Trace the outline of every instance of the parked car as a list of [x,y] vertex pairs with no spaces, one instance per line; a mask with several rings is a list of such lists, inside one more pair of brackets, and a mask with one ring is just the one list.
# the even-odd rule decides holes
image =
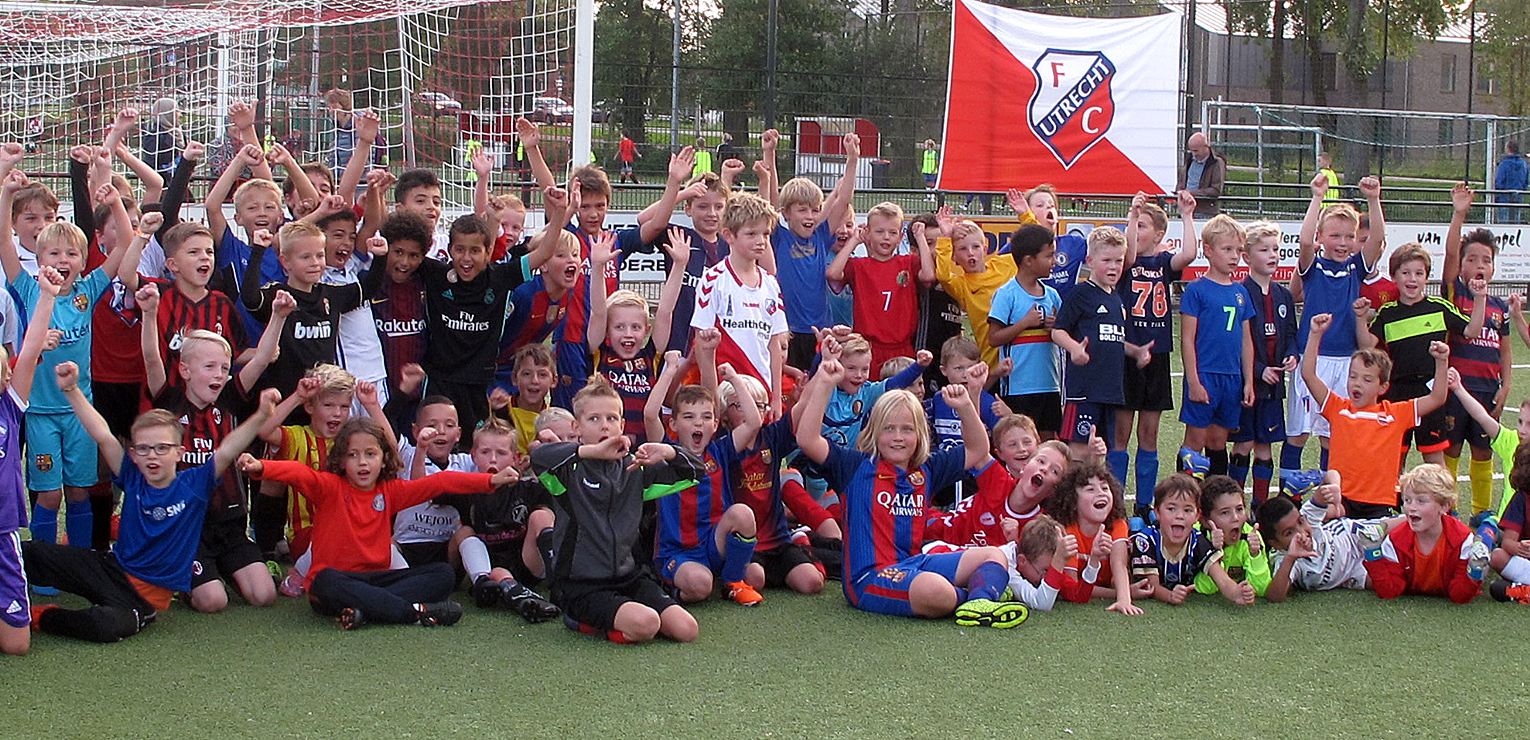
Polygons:
[[434,116],[446,116],[455,115],[463,110],[461,103],[446,94],[437,92],[421,92],[416,96],[419,103]]
[[568,123],[572,121],[574,111],[573,107],[561,98],[550,96],[540,96],[533,99],[532,109],[528,117],[532,121],[551,123]]

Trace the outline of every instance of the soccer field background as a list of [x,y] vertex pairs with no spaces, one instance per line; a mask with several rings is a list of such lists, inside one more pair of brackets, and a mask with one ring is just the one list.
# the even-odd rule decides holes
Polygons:
[[[810,598],[771,590],[757,609],[713,602],[694,608],[701,632],[697,643],[620,646],[570,632],[557,622],[529,626],[512,614],[472,608],[458,626],[442,628],[372,626],[350,633],[311,613],[305,600],[282,598],[274,608],[254,609],[236,600],[222,615],[200,615],[178,604],[143,633],[116,645],[95,645],[35,634],[30,655],[0,660],[0,737],[101,738],[412,738],[599,738],[1346,737],[1493,737],[1530,714],[1526,679],[1499,659],[1530,615],[1530,609],[1481,597],[1467,606],[1409,596],[1388,603],[1361,592],[1297,594],[1287,603],[1235,608],[1219,597],[1195,597],[1180,607],[1144,602],[1145,614],[1133,619],[1106,612],[1104,603],[1063,604],[1011,630],[961,628],[952,623],[881,617],[852,610],[833,581],[825,594]],[[1172,412],[1165,417],[1161,448],[1176,449],[1182,432]],[[1524,397],[1530,373],[1520,368],[1510,407]]]

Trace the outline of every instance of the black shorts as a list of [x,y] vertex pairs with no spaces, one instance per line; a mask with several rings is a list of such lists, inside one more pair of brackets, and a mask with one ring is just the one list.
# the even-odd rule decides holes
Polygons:
[[676,603],[668,594],[663,586],[644,569],[640,568],[625,578],[606,581],[564,581],[554,584],[550,594],[552,602],[561,608],[566,617],[594,629],[606,631],[615,629],[614,619],[619,609],[628,602],[635,602],[651,608],[660,613]]
[[[1446,450],[1450,444],[1447,404],[1421,417],[1419,425],[1406,432],[1403,439],[1403,452],[1411,445],[1417,447],[1422,454]],[[1429,381],[1433,378],[1409,378],[1393,381],[1385,397],[1386,400],[1397,402],[1420,398],[1430,393]],[[1448,399],[1454,401],[1454,393]]]
[[115,383],[92,381],[92,402],[107,423],[109,428],[114,435],[122,439],[127,439],[132,424],[138,415],[142,406],[143,385],[138,383]]
[[1399,507],[1388,506],[1376,504],[1364,503],[1346,498],[1341,499],[1345,509],[1345,517],[1352,519],[1377,519],[1390,517],[1398,515]]
[[1039,432],[1057,435],[1061,428],[1062,420],[1062,401],[1060,392],[1051,392],[1013,396],[1008,396],[1003,399],[1013,412],[1031,417]]
[[[1490,448],[1492,438],[1470,415],[1452,393],[1448,398],[1444,406],[1446,421],[1446,438],[1451,445],[1458,445],[1464,442],[1475,448],[1484,449]],[[1474,392],[1470,394],[1491,412],[1493,406],[1493,392]]]
[[238,516],[219,521],[206,521],[203,526],[201,539],[196,557],[193,563],[192,588],[220,579],[231,583],[234,573],[250,565],[264,561],[261,551],[248,536],[245,516]]
[[791,332],[789,340],[786,360],[786,364],[805,372],[811,369],[812,362],[817,353],[816,337],[812,332],[805,333]]
[[414,542],[412,543],[399,543],[395,545],[411,568],[433,563],[448,563],[449,542]]
[[808,549],[794,543],[788,542],[775,548],[763,551],[756,551],[752,561],[759,564],[764,568],[766,588],[785,588],[788,574],[797,567],[804,564],[819,564],[817,560]]
[[1127,357],[1125,364],[1124,383],[1125,401],[1122,410],[1137,412],[1146,411],[1165,411],[1174,409],[1171,376],[1170,353],[1156,353],[1151,355],[1151,359],[1148,365],[1139,368],[1133,358]]
[[531,573],[524,562],[520,545],[506,547],[501,550],[491,550],[489,554],[491,566],[506,569],[517,582],[530,587],[534,586],[543,579]]

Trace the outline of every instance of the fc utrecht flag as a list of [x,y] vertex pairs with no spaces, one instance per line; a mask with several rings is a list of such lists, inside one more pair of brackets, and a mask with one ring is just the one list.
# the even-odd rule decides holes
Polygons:
[[1178,97],[1181,16],[1171,13],[1141,18],[1109,19],[1063,17],[1009,9],[969,0],[956,0],[954,11],[945,135],[939,177],[940,189],[994,191],[1051,183],[1062,192],[1116,194],[1171,192],[1176,180]]

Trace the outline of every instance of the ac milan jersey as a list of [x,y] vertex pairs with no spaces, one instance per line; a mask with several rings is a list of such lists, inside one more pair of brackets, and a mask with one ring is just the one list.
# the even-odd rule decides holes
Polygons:
[[[236,376],[223,387],[215,402],[205,407],[198,407],[186,397],[184,388],[167,386],[153,400],[154,407],[168,411],[176,416],[183,426],[182,455],[177,465],[177,471],[186,471],[211,461],[217,447],[238,425],[237,410],[245,404],[248,395]],[[219,478],[208,505],[207,521],[222,521],[243,517],[246,510],[246,491],[243,479],[232,465]]]
[[730,262],[726,260],[707,271],[698,294],[696,309],[690,324],[696,329],[718,328],[722,335],[722,342],[717,352],[717,363],[731,363],[736,370],[756,377],[770,389],[771,383],[770,343],[773,337],[788,331],[780,287],[773,276],[762,269],[757,269],[759,284],[753,287],[744,285]]
[[924,538],[927,494],[955,483],[963,473],[966,451],[958,449],[935,452],[922,466],[906,471],[871,455],[830,443],[829,454],[823,466],[829,485],[840,493],[844,511],[844,555],[842,580],[848,596],[855,583],[918,552]]
[[248,340],[233,301],[220,292],[209,290],[207,295],[197,301],[190,299],[169,281],[140,278],[157,286],[160,296],[157,318],[161,354],[169,385],[180,386],[183,382],[177,369],[181,344],[186,334],[199,329],[216,333],[228,340],[235,358],[248,348]]
[[920,257],[916,254],[896,255],[885,261],[869,257],[851,258],[847,263],[844,282],[854,290],[853,312],[854,324],[860,334],[876,344],[902,344],[910,342],[917,327],[919,288],[917,277],[920,267]]
[[638,443],[646,441],[646,428],[644,420],[645,405],[652,394],[656,373],[656,349],[651,338],[633,358],[625,359],[618,356],[608,343],[603,343],[597,352],[595,371],[609,381],[623,399],[624,433],[630,436]]
[[396,389],[404,365],[423,362],[426,342],[424,283],[416,274],[399,283],[388,279],[371,296],[372,315],[383,350],[384,360],[391,383]]
[[660,498],[657,502],[658,521],[655,561],[662,562],[676,555],[703,545],[710,545],[713,528],[730,503],[728,495],[728,472],[741,456],[735,450],[731,435],[725,435],[708,444],[702,459],[703,473],[694,486],[682,490],[677,494]]
[[[790,418],[783,418],[764,426],[756,436],[753,446],[739,455],[728,472],[733,502],[746,504],[754,512],[757,530],[757,551],[769,551],[786,543],[790,532],[780,491],[781,461],[796,448]],[[724,438],[731,446],[731,434]]]

